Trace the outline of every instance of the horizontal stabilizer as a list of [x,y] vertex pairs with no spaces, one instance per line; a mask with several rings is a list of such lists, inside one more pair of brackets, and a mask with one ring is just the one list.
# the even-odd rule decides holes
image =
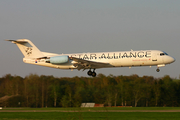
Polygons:
[[27,41],[23,41],[11,40],[7,40],[5,41],[9,41],[15,44],[18,43],[27,43]]

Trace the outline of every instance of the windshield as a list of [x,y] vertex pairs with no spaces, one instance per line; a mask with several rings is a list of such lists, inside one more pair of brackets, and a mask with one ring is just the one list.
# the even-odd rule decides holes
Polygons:
[[163,51],[163,53],[160,53],[160,56],[169,55],[167,53]]

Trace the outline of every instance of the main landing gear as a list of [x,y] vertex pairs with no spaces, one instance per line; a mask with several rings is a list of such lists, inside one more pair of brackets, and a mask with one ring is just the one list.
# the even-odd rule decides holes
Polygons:
[[87,73],[89,76],[96,77],[96,75],[95,68],[92,73],[91,68]]

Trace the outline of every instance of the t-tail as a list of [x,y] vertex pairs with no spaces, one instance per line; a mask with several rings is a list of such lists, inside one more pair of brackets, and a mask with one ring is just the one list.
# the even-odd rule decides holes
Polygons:
[[7,40],[5,41],[9,41],[17,45],[24,56],[26,58],[40,58],[45,56],[43,54],[30,40],[26,39],[20,39],[16,40]]

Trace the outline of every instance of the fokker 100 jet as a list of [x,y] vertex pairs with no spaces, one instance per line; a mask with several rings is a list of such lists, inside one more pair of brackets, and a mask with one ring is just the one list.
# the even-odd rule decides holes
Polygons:
[[94,77],[96,76],[96,74],[95,70],[99,68],[124,67],[145,66],[157,66],[157,67],[156,71],[159,72],[160,71],[159,67],[163,67],[167,64],[173,63],[175,60],[173,57],[169,56],[166,52],[157,50],[148,50],[132,51],[134,50],[129,51],[109,52],[88,53],[65,54],[58,54],[45,52],[41,52],[30,40],[26,39],[20,39],[16,40],[6,40],[16,44],[19,48],[24,56],[23,61],[23,62],[27,63],[32,64],[49,67],[60,69],[71,69],[71,70],[75,69],[80,70],[84,70],[88,69],[87,75]]

